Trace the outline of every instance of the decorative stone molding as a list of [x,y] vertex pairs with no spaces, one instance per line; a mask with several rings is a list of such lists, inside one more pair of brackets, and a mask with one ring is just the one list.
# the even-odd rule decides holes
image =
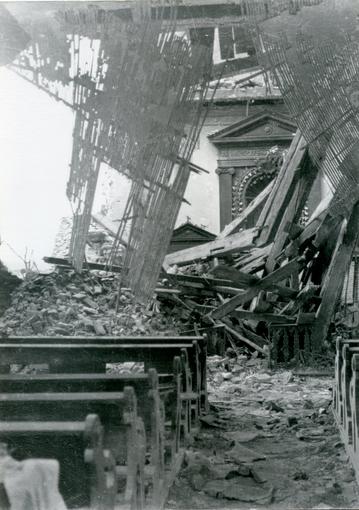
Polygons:
[[235,169],[232,167],[227,168],[225,167],[220,167],[216,169],[216,173],[219,175],[227,174],[233,176],[235,173]]
[[299,224],[304,227],[307,225],[309,218],[309,209],[307,204],[306,204],[303,209],[301,215],[299,219]]
[[265,172],[262,168],[254,166],[247,168],[245,172],[237,173],[232,182],[232,217],[238,216],[245,208],[248,204],[248,200],[246,196],[247,191],[250,186],[255,184],[260,181],[264,181],[266,185],[272,179],[273,179],[278,172],[276,171],[270,174]]
[[[262,111],[254,115],[247,117],[208,136],[209,141],[216,146],[218,153],[217,168],[216,172],[219,177],[220,209],[220,226],[221,230],[235,217],[239,215],[257,193],[263,189],[278,172],[277,153],[281,154],[289,146],[296,130],[295,124],[284,114],[267,111]],[[254,216],[250,221],[254,220]]]
[[264,155],[266,152],[273,144],[264,144],[262,145],[258,145],[254,148],[243,148],[237,147],[227,148],[229,147],[224,148],[220,147],[219,152],[219,157],[224,159],[225,158],[237,159],[246,158],[257,158]]
[[252,168],[246,168],[245,175],[241,174],[237,174],[233,180],[232,187],[232,217],[238,216],[246,206],[245,201],[244,192],[246,185],[248,181],[252,176],[257,174],[258,170],[255,166]]

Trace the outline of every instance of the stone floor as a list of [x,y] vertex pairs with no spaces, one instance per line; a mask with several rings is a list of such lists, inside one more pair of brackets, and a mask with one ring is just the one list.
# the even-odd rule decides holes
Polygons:
[[353,471],[349,463],[334,422],[331,407],[332,377],[322,377],[297,376],[293,372],[281,370],[272,372],[266,368],[263,361],[244,356],[234,361],[216,356],[209,358],[208,363],[211,414],[203,420],[201,432],[188,448],[184,466],[178,479],[172,488],[166,506],[167,510],[184,509],[236,509],[268,508],[275,509],[302,508],[359,508],[359,494]]

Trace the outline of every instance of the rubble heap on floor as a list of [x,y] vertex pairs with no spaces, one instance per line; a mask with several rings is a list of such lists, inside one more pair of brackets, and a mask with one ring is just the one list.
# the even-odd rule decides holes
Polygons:
[[[122,289],[117,297],[122,268],[120,260],[115,273],[90,271],[77,274],[69,268],[69,261],[62,259],[46,260],[63,267],[49,276],[41,275],[24,283],[14,295],[12,305],[3,318],[1,331],[10,335],[27,334],[75,335],[94,334],[100,335],[153,334],[171,332],[192,334],[205,333],[209,336],[209,346],[223,352],[229,345],[237,355],[239,347],[245,346],[248,350],[270,358],[273,366],[279,363],[294,364],[325,364],[334,359],[334,347],[331,351],[331,328],[338,325],[338,305],[348,270],[355,264],[354,273],[358,274],[358,257],[353,257],[357,239],[358,205],[347,219],[336,216],[331,208],[331,196],[325,197],[304,226],[303,212],[310,191],[319,169],[311,160],[306,142],[298,131],[284,160],[279,152],[274,160],[271,150],[266,161],[259,163],[272,169],[273,165],[280,167],[277,177],[248,206],[240,216],[227,225],[214,241],[169,254],[164,259],[162,272],[151,304],[146,307],[134,299],[128,290]],[[94,251],[97,244],[100,253],[107,238],[100,231],[94,231],[88,241]],[[261,209],[255,228],[245,228],[247,217]],[[88,264],[89,268],[94,266],[99,269],[99,264]],[[157,309],[162,311],[157,317]]]
[[[209,331],[220,328],[236,344],[244,344],[264,355],[270,355],[273,365],[280,363],[312,364],[334,357],[333,331],[341,324],[352,334],[350,321],[346,315],[347,310],[338,308],[343,292],[351,283],[354,289],[358,279],[348,278],[349,273],[358,275],[358,258],[355,251],[358,235],[357,225],[359,209],[357,204],[348,218],[339,217],[332,206],[333,197],[329,192],[306,222],[304,213],[309,194],[318,175],[319,168],[312,160],[308,150],[308,145],[298,131],[284,160],[278,162],[280,167],[277,177],[253,200],[241,214],[225,227],[214,241],[167,255],[164,264],[170,279],[175,280],[182,293],[181,299],[184,306],[202,311],[202,323],[207,323]],[[210,266],[200,278],[181,274],[182,268],[192,264]],[[260,214],[254,228],[246,228],[246,221],[256,210]],[[277,164],[268,157],[263,166]]]
[[170,314],[166,312],[166,306],[161,307],[160,301],[155,300],[150,308],[135,302],[130,291],[125,289],[120,293],[117,305],[118,287],[118,275],[110,273],[84,272],[79,275],[71,270],[57,270],[49,274],[34,274],[29,279],[25,279],[12,295],[11,304],[0,319],[0,334],[5,335],[27,336],[38,335],[64,336],[95,335],[131,335],[135,336],[161,334],[172,334],[179,330],[177,323],[181,320],[172,310]]
[[14,290],[21,284],[21,279],[9,272],[5,265],[0,261],[0,316],[4,312],[11,302],[11,295]]

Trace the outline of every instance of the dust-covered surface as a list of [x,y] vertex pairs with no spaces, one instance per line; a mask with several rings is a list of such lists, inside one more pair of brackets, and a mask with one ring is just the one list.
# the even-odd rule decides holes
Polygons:
[[12,336],[37,336],[46,335],[57,336],[130,335],[134,336],[149,335],[162,335],[177,334],[180,320],[176,311],[166,312],[166,307],[154,298],[150,306],[144,306],[135,301],[129,290],[119,290],[118,275],[104,272],[85,272],[78,274],[71,270],[58,270],[48,274],[34,274],[20,284],[12,294],[9,306],[0,318],[0,334]]
[[[169,495],[166,509],[255,508],[359,508],[359,499],[353,471],[349,463],[334,422],[331,409],[332,377],[299,377],[290,370],[269,371],[265,360],[249,354],[247,349],[239,346],[236,350],[228,348],[226,357],[212,356],[208,358],[208,385],[211,413],[203,418],[200,432],[188,447],[184,466]],[[120,291],[117,312],[118,281],[116,275],[108,273],[89,272],[78,275],[73,271],[59,270],[47,275],[34,275],[20,284],[12,295],[11,305],[0,319],[0,331],[2,335],[125,335],[163,335],[178,334],[188,320],[180,306],[171,306],[165,301],[154,300],[149,308],[135,302],[130,292]],[[119,371],[134,372],[144,370],[141,366],[129,363]]]
[[243,356],[238,359],[231,359],[215,356],[208,359],[208,387],[212,413],[202,421],[202,430],[188,449],[184,466],[170,493],[166,509],[238,508],[242,509],[261,508],[285,509],[292,508],[358,508],[359,498],[355,478],[334,422],[331,406],[333,380],[329,377],[301,377],[294,375],[292,371],[271,371],[267,369],[264,361]]
[[4,312],[11,302],[11,295],[14,290],[21,284],[21,279],[9,272],[3,263],[0,260],[0,316]]

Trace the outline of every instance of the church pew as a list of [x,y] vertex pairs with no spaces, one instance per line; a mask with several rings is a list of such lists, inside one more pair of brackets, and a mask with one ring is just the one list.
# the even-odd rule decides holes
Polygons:
[[[148,449],[150,461],[145,470],[146,477],[151,479],[150,494],[148,498],[157,510],[164,503],[161,499],[166,491],[166,486],[170,472],[175,464],[178,456],[184,453],[180,450],[183,440],[187,440],[191,431],[187,429],[188,418],[186,405],[188,398],[183,383],[181,358],[175,358],[173,373],[158,375],[155,369],[149,369],[147,374],[143,373],[126,375],[115,374],[16,374],[0,375],[0,393],[35,393],[54,392],[58,393],[89,392],[116,392],[123,391],[126,386],[131,386],[134,390],[137,397],[137,403],[138,413],[143,420],[145,425]],[[169,425],[166,431],[165,424]]]
[[350,383],[352,376],[352,358],[354,353],[359,352],[359,341],[354,339],[337,339],[337,346],[335,364],[335,380],[333,392],[333,409],[339,428],[341,428],[349,445],[351,444],[353,439],[352,434],[352,410],[350,402]]
[[[346,379],[345,374],[342,374],[343,364],[343,346],[346,345],[350,347],[359,347],[359,340],[353,339],[344,339],[339,336],[336,340],[335,372],[335,377],[333,391],[333,406],[334,412],[337,418],[340,423],[344,421],[344,409],[343,407],[344,403],[343,399],[347,400],[344,392],[342,386],[342,379]],[[349,367],[346,363],[346,372],[349,368],[350,371],[350,364]]]
[[[68,508],[77,508],[86,506],[92,510],[115,510],[117,488],[114,458],[108,449],[104,449],[103,442],[103,429],[98,416],[91,414],[81,421],[0,421],[0,441],[6,443],[8,449],[16,460],[24,460],[30,458],[56,458],[60,465],[60,471],[59,488]],[[132,510],[138,507],[138,493],[134,491],[129,495],[133,499]]]
[[[206,377],[207,337],[203,336],[174,336],[118,337],[103,337],[99,336],[93,337],[80,336],[72,337],[51,337],[47,336],[41,337],[28,336],[8,337],[0,338],[0,350],[4,344],[8,346],[14,345],[18,348],[23,345],[53,345],[57,344],[62,345],[83,345],[113,345],[116,350],[116,361],[108,361],[106,362],[144,361],[146,371],[151,367],[156,368],[159,373],[167,373],[175,355],[180,355],[180,348],[187,348],[195,342],[195,349],[189,352],[189,362],[193,376],[193,387],[200,395],[200,411],[208,408]],[[80,360],[78,356],[75,364],[73,357],[66,364],[66,372],[105,372],[106,361],[92,358],[89,352],[86,356],[82,352]],[[36,358],[32,359],[30,355],[26,357],[26,349],[23,354],[18,356],[18,361],[11,361],[7,363],[8,358],[4,357],[1,363],[3,373],[8,372],[7,364],[14,363],[42,363],[36,353]],[[51,371],[65,371],[59,360],[52,358]],[[122,355],[120,353],[123,346]]]
[[97,343],[91,341],[87,343],[62,343],[62,339],[53,338],[51,343],[46,342],[34,343],[9,341],[0,343],[0,349],[1,365],[6,368],[1,372],[9,372],[11,364],[18,364],[26,365],[35,364],[48,364],[50,372],[71,373],[102,373],[106,371],[106,363],[120,363],[128,361],[144,362],[145,372],[150,368],[156,368],[159,374],[171,372],[174,356],[180,356],[185,348],[188,354],[187,361],[192,374],[192,387],[197,396],[198,402],[193,402],[193,406],[197,406],[200,413],[206,405],[207,398],[206,381],[206,353],[201,353],[197,341],[176,343],[134,343],[129,341],[125,344],[109,342],[105,339]]
[[[62,393],[51,392],[37,393],[0,393],[0,415],[3,420],[0,430],[0,439],[2,439],[8,423],[20,423],[24,427],[30,429],[30,424],[48,422],[50,416],[52,421],[60,423],[57,428],[61,429],[62,423],[66,429],[66,422],[82,422],[88,414],[95,414],[99,416],[103,429],[103,441],[105,448],[109,450],[116,463],[116,484],[120,500],[126,509],[138,509],[134,504],[138,504],[144,492],[144,469],[146,449],[146,443],[145,430],[142,419],[137,415],[137,403],[133,388],[127,386],[123,392],[84,392]],[[28,456],[41,457],[42,451],[39,444],[31,451],[26,450],[27,444],[24,437],[24,442],[20,444]],[[71,477],[77,478],[76,470],[72,470]],[[56,437],[53,435],[53,443],[56,444]],[[78,451],[75,458],[79,458]]]
[[358,429],[359,418],[359,339],[341,339],[337,339],[336,350],[335,375],[335,380],[333,396],[333,412],[338,425],[339,431],[343,442],[354,469],[357,481],[359,481],[359,427]]
[[349,388],[349,394],[351,413],[351,435],[352,439],[350,445],[350,449],[349,453],[356,475],[358,481],[359,477],[359,431],[358,427],[359,419],[359,353],[352,355],[351,363],[352,373]]

